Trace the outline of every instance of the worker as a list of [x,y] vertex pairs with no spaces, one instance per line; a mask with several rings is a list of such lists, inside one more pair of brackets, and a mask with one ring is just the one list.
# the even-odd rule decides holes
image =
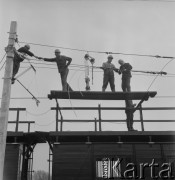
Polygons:
[[113,57],[114,56],[110,55],[106,58],[108,58],[107,62],[103,63],[101,69],[105,70],[104,71],[103,84],[102,88],[102,92],[105,92],[106,89],[109,81],[110,85],[110,87],[112,92],[115,92],[115,85],[114,81],[115,81],[114,75],[114,71],[117,72],[118,72],[118,70],[115,66],[115,65],[111,63],[113,59]]
[[[132,75],[131,74],[132,67],[129,63],[125,63],[124,60],[120,59],[119,58],[118,62],[120,65],[119,72],[117,73],[122,74],[122,80],[121,87],[124,93],[125,92],[131,92],[131,88],[130,83]],[[135,106],[135,104],[133,104],[132,100],[127,100],[126,105],[127,107],[129,102],[131,106]]]
[[58,71],[60,74],[62,85],[62,91],[73,91],[72,89],[67,82],[67,78],[69,71],[68,66],[71,64],[72,58],[64,56],[65,55],[61,55],[61,51],[58,49],[56,49],[55,52],[55,58],[43,58],[39,57],[39,59],[43,59],[44,61],[51,62],[56,62],[58,70]]
[[86,91],[89,91],[90,89],[90,85],[89,81],[90,83],[89,72],[89,62],[88,64],[89,59],[89,55],[87,54],[85,54],[84,58],[85,72],[85,77],[86,89],[85,87]]
[[14,84],[15,80],[15,76],[18,72],[20,67],[20,63],[26,58],[26,55],[28,55],[32,57],[34,56],[35,58],[39,58],[38,57],[34,55],[30,50],[29,52],[30,48],[30,45],[26,44],[25,46],[18,49],[19,50],[14,50],[13,66],[12,78],[11,83]]
[[[132,76],[131,73],[132,67],[129,63],[125,63],[124,60],[120,59],[118,61],[119,65],[120,63],[119,74],[122,74],[122,83],[121,85],[123,92],[131,92],[131,90],[130,81]],[[133,127],[134,108],[136,104],[133,104],[132,100],[125,100],[126,107],[127,109],[125,110],[126,116],[127,127],[129,131],[136,131]]]
[[132,76],[131,75],[132,66],[128,63],[125,63],[124,60],[120,59],[118,61],[119,65],[120,63],[119,74],[122,74],[122,85],[121,85],[123,92],[131,92],[130,80]]

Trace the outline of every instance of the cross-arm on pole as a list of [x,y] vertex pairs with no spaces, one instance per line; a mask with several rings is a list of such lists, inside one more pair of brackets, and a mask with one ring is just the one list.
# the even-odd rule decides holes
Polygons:
[[3,180],[4,165],[5,153],[6,144],[7,130],[8,117],[10,100],[11,90],[11,81],[13,65],[14,52],[14,48],[16,37],[17,27],[17,23],[16,21],[12,21],[10,27],[9,39],[7,48],[6,49],[7,53],[5,71],[3,85],[2,98],[1,102],[0,119],[0,180]]

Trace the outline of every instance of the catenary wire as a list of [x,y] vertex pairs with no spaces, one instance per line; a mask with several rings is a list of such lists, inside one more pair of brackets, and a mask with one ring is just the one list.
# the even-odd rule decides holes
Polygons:
[[87,52],[85,53],[89,52],[94,53],[109,54],[117,54],[121,55],[136,56],[140,56],[149,57],[164,58],[169,58],[173,59],[171,58],[175,59],[175,57],[163,56],[157,55],[153,55],[139,54],[129,53],[115,52],[99,51],[89,50],[74,48],[70,48],[59,46],[49,45],[36,43],[30,42],[26,42],[20,41],[22,42],[18,42],[20,43],[34,45],[47,47],[52,48],[57,48],[70,50],[74,51]]
[[0,62],[0,64],[1,64],[5,57],[7,53],[6,52]]
[[50,109],[45,112],[39,114],[35,114],[30,112],[26,110],[27,114],[34,116],[41,116],[46,114],[51,111]]
[[[133,72],[132,75],[137,76],[137,75],[140,76],[140,75],[143,76],[155,76],[157,75],[149,74],[141,74],[137,72]],[[52,69],[57,70],[57,67],[49,67],[37,66],[34,68],[43,69]],[[158,76],[163,78],[170,77],[175,77],[175,74],[169,73],[168,72],[166,76]],[[71,67],[73,68],[69,68],[69,70],[76,71],[85,71],[81,68],[76,69],[76,67]],[[98,70],[94,70],[94,72],[102,73],[101,72],[103,71]],[[24,67],[20,67],[23,68],[28,68],[26,66],[22,66]]]
[[[158,73],[157,75],[153,80],[149,86],[147,90],[148,91],[154,83],[155,81],[158,77],[159,76],[160,76]],[[162,67],[160,71],[164,71],[163,70],[170,62],[172,62],[173,59],[170,60]]]
[[6,62],[6,60],[1,67],[0,70],[1,71],[3,69]]

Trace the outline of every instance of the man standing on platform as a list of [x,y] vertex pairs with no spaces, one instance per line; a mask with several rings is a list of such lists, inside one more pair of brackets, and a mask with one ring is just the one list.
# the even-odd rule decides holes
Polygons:
[[104,93],[107,87],[109,81],[110,85],[110,87],[112,92],[115,92],[115,85],[114,81],[115,81],[114,75],[114,71],[117,72],[118,72],[118,70],[115,66],[115,65],[111,63],[113,59],[113,57],[114,56],[110,55],[109,54],[107,62],[103,63],[102,67],[100,68],[104,70],[104,72],[103,83],[102,90]]
[[[119,69],[119,74],[122,74],[122,83],[121,85],[123,92],[131,92],[131,90],[130,81],[132,76],[131,73],[132,67],[129,63],[125,63],[121,58],[120,60],[119,58],[118,63],[121,65]],[[136,104],[133,104],[132,100],[126,100],[125,103],[126,104],[126,108],[129,108],[125,110],[126,115],[127,127],[129,131],[135,131],[133,127],[133,121],[134,113],[134,109],[133,109],[135,105]]]
[[73,91],[72,89],[67,82],[67,78],[69,70],[68,67],[71,64],[72,58],[64,56],[65,55],[61,55],[61,51],[58,49],[55,50],[55,56],[57,57],[53,58],[41,58],[41,57],[38,59],[43,59],[45,61],[52,62],[56,62],[58,70],[59,74],[60,73],[62,85],[62,90],[65,91]]
[[119,74],[122,74],[122,85],[121,85],[123,92],[130,92],[131,90],[130,81],[132,76],[131,75],[132,66],[128,63],[126,63],[121,59],[119,59],[118,62],[121,66],[120,66],[119,70]]

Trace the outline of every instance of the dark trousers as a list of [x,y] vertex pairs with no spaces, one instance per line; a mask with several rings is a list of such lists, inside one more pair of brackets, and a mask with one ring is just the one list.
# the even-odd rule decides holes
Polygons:
[[63,71],[61,72],[60,73],[62,85],[62,91],[73,91],[69,84],[67,82],[67,78],[69,70],[68,68]]
[[123,92],[131,92],[131,88],[130,83],[131,77],[122,77],[122,84],[121,85]]
[[131,110],[127,110],[125,111],[126,115],[126,121],[128,130],[132,130],[133,128],[133,111]]
[[[126,121],[128,130],[132,130],[133,128],[133,122],[134,114],[133,109],[127,109],[126,111],[125,109],[126,117]],[[126,103],[126,108],[133,108],[132,103],[131,105],[131,100],[127,100],[125,101]]]
[[108,83],[110,83],[110,87],[112,92],[115,92],[114,76],[114,74],[105,74],[104,72],[103,82],[102,91],[105,91],[107,87]]
[[[127,110],[125,111],[126,115],[126,119],[127,125],[128,130],[132,130],[133,128],[133,122],[134,114],[132,109],[131,110]],[[122,86],[121,84],[123,92],[131,92],[131,88],[130,83],[131,77],[122,77]],[[126,108],[132,108],[133,108],[133,104],[132,100],[125,100]]]
[[13,66],[12,78],[14,78],[17,73],[18,73],[20,66],[20,62],[14,59]]
[[[122,77],[122,84],[121,85],[123,92],[131,92],[131,86],[130,85],[131,77]],[[132,100],[128,100],[126,103],[126,108],[128,105],[127,103],[131,104],[129,105],[134,105],[133,104]]]

